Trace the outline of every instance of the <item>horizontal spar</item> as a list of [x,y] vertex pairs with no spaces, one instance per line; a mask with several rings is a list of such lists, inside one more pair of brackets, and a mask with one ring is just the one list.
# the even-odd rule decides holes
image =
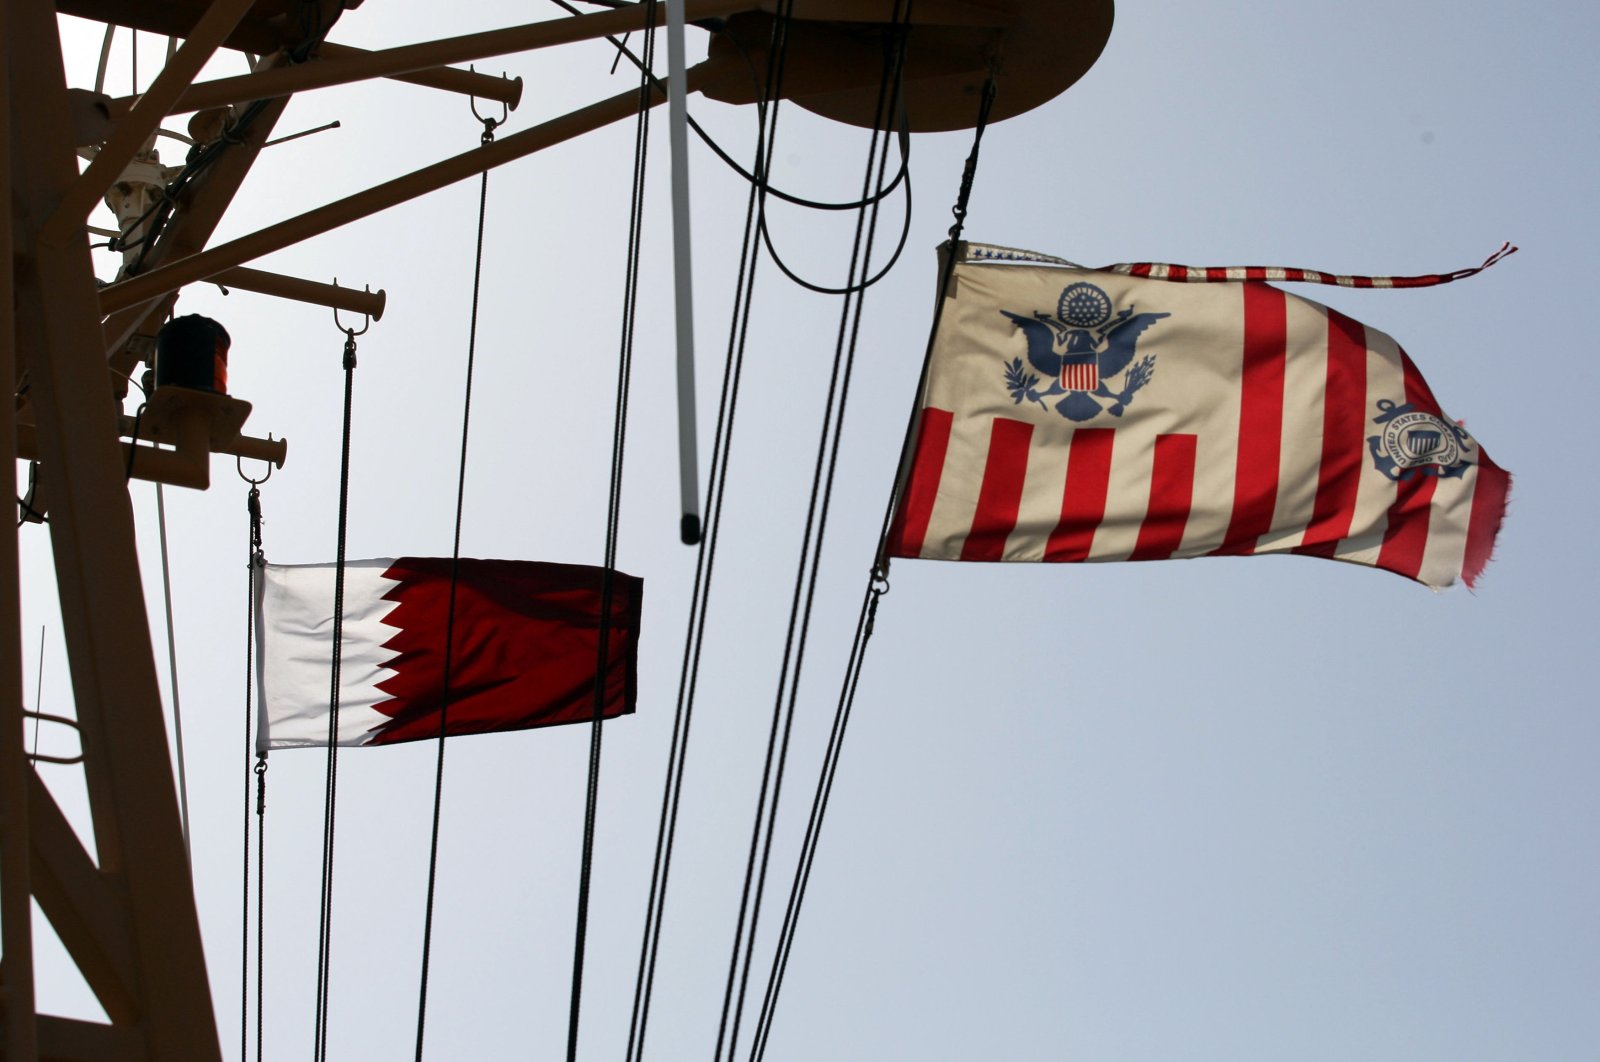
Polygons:
[[[539,125],[402,176],[240,238],[108,286],[101,291],[101,314],[109,314],[152,300],[192,282],[209,279],[227,270],[533,153],[636,114],[640,92],[635,88]],[[720,64],[702,63],[689,71],[689,91],[698,91],[700,83],[721,74]],[[664,102],[661,93],[651,94],[650,106]]]
[[[398,77],[454,64],[606,37],[644,29],[644,5],[535,23],[375,51],[341,48],[315,61],[190,85],[170,110],[175,114],[287,95],[301,91],[357,82],[379,77]],[[754,7],[752,0],[687,0],[686,16],[694,20],[721,17]],[[114,114],[131,106],[131,99],[119,99],[111,105]]]

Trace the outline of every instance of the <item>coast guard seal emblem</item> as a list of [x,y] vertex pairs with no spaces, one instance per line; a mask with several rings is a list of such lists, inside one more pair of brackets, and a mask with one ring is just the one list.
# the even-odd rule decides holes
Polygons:
[[1047,399],[1062,395],[1052,406],[1062,417],[1079,422],[1091,420],[1103,411],[1120,418],[1135,394],[1152,380],[1155,364],[1154,354],[1135,361],[1137,338],[1168,313],[1134,313],[1131,306],[1114,313],[1111,299],[1098,285],[1077,281],[1063,288],[1055,316],[1036,311],[1029,317],[1002,310],[1004,316],[1017,324],[1027,339],[1027,361],[1039,375],[1028,372],[1021,358],[1014,358],[1005,369],[1005,384],[1015,404],[1030,401],[1050,409]]
[[1406,480],[1417,476],[1460,477],[1469,465],[1466,454],[1472,447],[1470,436],[1460,427],[1441,418],[1417,410],[1409,403],[1398,405],[1388,398],[1377,401],[1379,412],[1372,422],[1381,428],[1381,434],[1368,437],[1369,448],[1377,470],[1393,481]]

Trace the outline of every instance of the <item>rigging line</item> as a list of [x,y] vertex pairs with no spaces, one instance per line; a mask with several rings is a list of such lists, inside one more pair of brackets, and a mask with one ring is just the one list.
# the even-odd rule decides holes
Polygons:
[[169,664],[169,686],[172,699],[182,827],[186,853],[192,869],[193,862],[190,835],[190,821],[186,779],[186,768],[178,677],[172,602],[169,558],[162,483],[156,484],[157,513]]
[[264,885],[266,778],[268,767],[267,753],[263,751],[258,754],[254,770],[257,778],[257,907],[256,1056],[257,1062],[264,1062],[264,1012],[265,952]]
[[353,376],[357,361],[354,329],[345,329],[346,340],[343,351],[344,389],[333,613],[334,617],[330,675],[330,705],[325,793],[325,807],[319,929],[318,967],[314,1059],[320,1062],[326,1058],[326,1045],[331,967],[332,895],[333,890],[338,750],[338,722],[340,710],[344,586],[345,582]]
[[992,66],[982,90],[972,145],[964,164],[956,201],[952,209],[953,222],[948,231],[948,237],[941,263],[938,292],[919,377],[919,385],[908,415],[894,480],[881,523],[873,571],[882,577],[888,570],[887,543],[896,502],[911,456],[917,425],[918,408],[927,377],[955,265],[960,253],[960,244],[978,164],[982,140],[997,92],[996,71]]
[[[707,525],[697,555],[694,581],[663,795],[629,1034],[625,1059],[629,1062],[642,1060],[668,885],[702,649],[719,536],[721,507],[725,491],[755,276],[754,222],[757,188],[753,183],[749,192],[713,449],[706,505]],[[762,138],[758,135],[756,151],[758,168],[762,149]]]
[[566,1056],[569,1062],[576,1060],[580,1021],[582,988],[599,787],[607,673],[609,669],[613,595],[632,362],[650,118],[650,82],[647,73],[653,67],[658,0],[645,0],[644,61],[646,75],[641,75],[631,198],[622,330],[619,353],[604,562],[603,567],[594,694],[575,928]]
[[[736,1054],[774,837],[812,612],[837,459],[836,444],[842,423],[854,356],[853,343],[846,360],[846,338],[852,303],[848,296],[844,300],[824,416],[819,437],[816,463],[774,709],[741,904],[741,915],[748,902],[752,883],[755,887],[738,986],[737,1002],[731,999],[735,969],[740,966],[738,939],[731,957],[718,1044],[719,1057],[731,1007],[733,1025],[727,1054],[731,1060]],[[888,138],[880,135],[894,109],[904,45],[903,33],[896,48],[886,56],[875,110],[874,130],[863,178],[863,192],[872,186],[875,161],[880,177],[887,162]],[[863,276],[868,270],[878,211],[873,207],[863,255],[863,233],[868,213],[859,213],[847,277],[854,281],[859,267]],[[829,428],[834,430],[835,452],[829,460]],[[883,162],[876,161],[880,139],[884,146]],[[897,0],[895,22],[903,17]],[[760,850],[760,870],[756,873],[756,853]],[[769,784],[772,792],[770,804],[766,801]]]
[[[774,956],[774,962],[751,1062],[764,1059],[778,998],[786,971],[795,933],[809,881],[847,729],[881,598],[889,590],[885,570],[881,565],[882,540],[887,533],[887,522],[880,533],[880,563],[873,568],[864,597],[830,736],[813,801],[812,812],[797,865],[784,924]],[[996,91],[992,72],[984,87],[972,148],[965,167],[953,214],[956,219],[949,232],[953,242],[960,240],[976,168],[978,150]],[[952,245],[947,261],[953,262],[956,251]],[[936,333],[939,319],[936,313],[931,332]],[[944,285],[948,284],[949,269],[945,270]]]
[[[887,517],[880,531],[879,554],[865,592],[828,746],[826,750],[788,904],[751,1055],[752,1062],[764,1059],[766,1048],[812,868],[864,662],[867,644],[873,633],[879,601],[889,588],[881,554],[888,530]],[[972,147],[963,169],[950,235],[953,244],[959,240],[966,216],[982,137],[992,108],[996,87],[992,69],[982,92]],[[956,251],[953,245],[948,256],[940,291],[946,290]],[[938,325],[937,310],[927,346],[930,353]]]
[[245,764],[243,803],[242,937],[241,948],[241,1061],[248,1059],[247,1046],[249,1007],[250,916],[249,911],[250,887],[250,818],[251,770],[254,751],[254,735],[252,723],[253,701],[254,624],[257,564],[260,553],[260,488],[252,482],[247,498],[249,524],[247,554],[247,594],[245,654],[244,730]]
[[[850,296],[845,298],[839,342],[847,351],[839,408],[835,424],[816,546],[810,574],[805,623],[800,636],[799,651],[803,655],[807,642],[812,604],[820,567],[822,544],[831,505],[832,490],[841,446],[845,414],[864,307],[865,288],[855,293],[853,316]],[[775,1009],[781,965],[785,964],[797,923],[799,903],[793,886],[780,929],[779,938],[752,1041],[751,1060],[763,1055]],[[809,866],[808,851],[813,853],[820,828],[817,797],[814,801],[801,851]],[[863,630],[870,634],[871,624],[864,599],[846,675],[857,667]],[[869,220],[861,271],[866,273],[876,241],[879,210],[875,204]],[[903,35],[894,60],[893,91],[897,97],[902,89],[901,76],[905,43]],[[824,764],[836,759],[836,750],[842,735],[837,711]],[[800,664],[798,658],[790,694],[789,715],[793,716],[798,695]],[[887,161],[887,144],[879,162],[879,181]],[[891,99],[888,110],[879,112],[885,119],[899,101]],[[849,326],[848,340],[842,333],[847,321]],[[768,846],[773,837],[769,827]]]
[[[482,273],[488,178],[486,169],[481,175],[467,357],[466,362],[457,492],[446,619],[440,711],[424,923],[415,1048],[415,1059],[420,1062],[423,1056],[440,830],[446,740],[450,702],[455,624],[470,422],[470,415]],[[493,117],[481,119],[483,126],[480,142],[485,147],[494,142],[494,129],[500,122]]]
[[[807,646],[837,466],[865,296],[865,285],[855,291],[853,312],[847,295],[841,318],[841,333],[838,342],[845,347],[846,355],[837,410],[834,418],[832,443],[828,446],[828,470],[823,490],[816,538],[808,579],[805,607],[790,687],[783,750],[779,760],[778,777],[780,786],[786,760],[789,731],[796,713],[802,666]],[[775,786],[774,800],[769,819],[757,905],[759,913],[776,826],[778,790]],[[861,256],[861,273],[867,271],[876,239],[879,208],[875,203],[871,210],[864,249]],[[753,965],[755,938],[753,922],[751,936],[748,943],[744,976],[747,980]],[[742,982],[738,1009],[735,1015],[734,1038],[736,1042],[744,1005],[745,986]],[[757,1037],[752,1044],[753,1059],[767,1018],[758,1016]],[[893,92],[899,90],[899,61],[903,56],[903,42],[896,63]],[[880,182],[887,163],[887,145],[878,161]],[[770,1007],[764,999],[762,1012],[769,1015]],[[880,118],[886,122],[889,111],[879,111]],[[848,321],[848,341],[843,333]],[[790,931],[792,935],[793,921],[790,917]]]
[[778,1000],[814,859],[858,682],[864,661],[866,644],[872,633],[879,599],[888,587],[877,585],[874,579],[863,598],[840,695],[804,837],[767,987],[752,1044],[751,1062],[764,1059]]
[[[770,104],[757,112],[762,124],[757,144],[765,149],[764,161],[758,154],[758,161],[766,164],[759,172],[770,172],[770,162],[775,146],[776,121],[780,110],[782,81],[786,66],[787,34],[793,3],[789,0],[779,6],[775,15],[769,50],[766,85],[762,96]],[[765,803],[771,765],[772,746],[770,737],[752,832],[751,843],[730,956],[728,975],[719,1022],[718,1036],[713,1056],[714,1062],[720,1062],[726,1033],[741,943],[749,910],[750,890],[761,820],[761,809]],[[777,722],[776,713],[773,724],[775,733]]]

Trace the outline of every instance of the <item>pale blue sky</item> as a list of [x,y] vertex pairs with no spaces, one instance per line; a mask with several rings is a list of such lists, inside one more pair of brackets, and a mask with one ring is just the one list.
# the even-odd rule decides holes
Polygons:
[[[1062,568],[898,563],[874,641],[768,1055],[769,1060],[888,1059],[1586,1060],[1600,1052],[1600,763],[1591,663],[1596,643],[1595,348],[1589,324],[1600,17],[1590,5],[1153,3],[1123,4],[1102,61],[1065,97],[989,130],[966,234],[1096,264],[1141,259],[1408,274],[1472,266],[1508,239],[1522,252],[1470,282],[1412,293],[1298,289],[1398,338],[1441,400],[1517,478],[1498,554],[1478,590],[1436,594],[1384,573],[1292,557]],[[493,174],[464,550],[474,555],[599,562],[632,131],[619,126]],[[648,1057],[710,1057],[838,304],[798,291],[762,266]],[[572,729],[460,740],[450,747],[429,1027],[429,1058],[556,1058],[563,1045],[587,735]],[[262,267],[388,289],[389,313],[360,341],[350,555],[448,553],[476,191],[469,183],[269,258]],[[655,144],[620,566],[647,580],[639,714],[607,728],[582,1058],[622,1055],[694,554],[677,544],[664,134]],[[969,134],[914,138],[915,213],[906,259],[869,297],[775,864],[780,897],[791,865],[926,335],[935,264]],[[237,1053],[244,489],[220,459],[210,493],[168,492],[199,898],[226,1051]],[[332,1059],[410,1057],[434,750],[420,746],[356,751],[341,758]],[[326,312],[195,286],[179,307],[218,316],[233,334],[232,390],[257,406],[249,428],[290,438],[289,463],[263,490],[268,555],[281,563],[332,557],[341,340]],[[268,151],[223,229],[232,236],[474,145],[479,131],[461,99],[383,83],[305,95],[290,107],[282,132],[340,119],[344,128]],[[272,758],[269,839],[268,1058],[305,1059],[311,1046],[322,757],[293,751]],[[702,408],[713,408],[742,217],[741,184],[701,149],[694,156]],[[344,18],[332,39],[377,48],[545,16],[541,4],[368,5]],[[866,135],[785,110],[777,176],[795,190],[842,198],[858,185]],[[622,88],[603,44],[507,59],[528,86],[511,131]],[[49,623],[44,709],[59,710],[67,688],[42,533],[24,531],[28,644]],[[802,267],[830,279],[844,272],[848,230],[785,210],[774,235]],[[755,114],[696,99],[694,110],[736,156],[748,155]],[[94,1014],[51,951],[41,977],[41,1008]],[[151,489],[135,487],[148,589],[159,576]],[[97,35],[72,36],[76,82],[92,83]]]

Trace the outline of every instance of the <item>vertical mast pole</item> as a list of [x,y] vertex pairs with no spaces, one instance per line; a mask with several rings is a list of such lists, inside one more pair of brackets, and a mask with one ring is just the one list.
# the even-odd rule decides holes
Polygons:
[[[11,521],[12,508],[0,518],[0,810],[0,976],[0,1018],[5,1026],[0,1043],[5,1057],[23,1062],[37,1058],[32,930],[31,854],[26,749],[22,696],[21,623],[17,525]],[[0,67],[0,294],[0,380],[16,387],[16,322],[13,310],[13,202],[11,180],[13,151],[10,113],[13,97],[8,69]],[[15,425],[14,401],[0,402],[0,497],[16,498]],[[0,41],[7,38],[7,8],[0,1]]]
[[667,13],[669,134],[672,217],[673,230],[681,507],[681,539],[687,545],[697,544],[701,534],[699,497],[694,351],[687,125],[687,95],[684,0],[668,0]]

